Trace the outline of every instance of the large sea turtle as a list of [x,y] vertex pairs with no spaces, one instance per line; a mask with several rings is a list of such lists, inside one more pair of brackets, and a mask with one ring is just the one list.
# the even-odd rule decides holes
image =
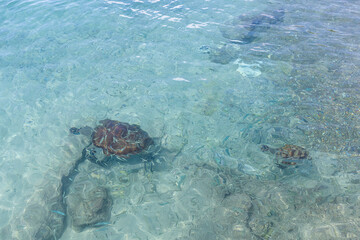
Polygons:
[[276,161],[279,167],[281,168],[285,168],[288,166],[297,166],[302,164],[304,160],[311,160],[309,153],[305,148],[295,145],[294,145],[287,144],[282,147],[278,148],[272,148],[266,145],[262,145],[261,148],[262,151],[265,152],[267,151],[276,155]]
[[[106,119],[99,122],[102,124],[93,129],[87,126],[80,128],[71,127],[70,132],[77,135],[80,134],[86,135],[91,137],[91,144],[86,148],[88,153],[88,159],[102,166],[106,166],[111,161],[115,159],[125,161],[136,154],[143,153],[154,143],[153,139],[149,137],[148,133],[140,128],[140,126],[133,124],[132,125],[127,123]],[[148,154],[142,159],[146,161],[150,160],[151,154]],[[104,154],[104,156],[100,156],[98,150]]]

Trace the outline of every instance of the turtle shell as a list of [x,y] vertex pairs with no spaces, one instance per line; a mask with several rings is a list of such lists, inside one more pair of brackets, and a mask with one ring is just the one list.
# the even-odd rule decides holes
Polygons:
[[103,149],[104,155],[116,155],[120,157],[126,157],[130,155],[139,153],[144,150],[148,148],[152,143],[153,145],[153,140],[149,137],[148,133],[143,130],[137,125],[131,125],[127,123],[107,119],[100,121],[101,125],[96,127],[92,137],[92,141],[95,146]]
[[306,159],[310,159],[309,156],[309,152],[304,148],[299,146],[286,144],[288,145],[282,146],[284,147],[279,148],[276,154],[280,159],[281,164],[290,165],[296,165],[302,162],[301,161],[301,160]]

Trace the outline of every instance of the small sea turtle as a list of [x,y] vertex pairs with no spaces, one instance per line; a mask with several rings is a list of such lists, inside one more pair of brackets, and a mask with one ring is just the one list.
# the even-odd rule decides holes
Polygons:
[[311,158],[308,151],[304,148],[299,146],[287,144],[280,148],[272,148],[266,145],[261,145],[261,150],[264,152],[268,151],[274,154],[276,154],[276,157],[277,163],[280,168],[284,168],[287,166],[297,166],[302,164],[304,159],[308,160],[312,159]]

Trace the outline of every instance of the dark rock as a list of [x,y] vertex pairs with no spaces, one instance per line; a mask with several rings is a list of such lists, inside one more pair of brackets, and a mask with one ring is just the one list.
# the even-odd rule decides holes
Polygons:
[[[92,184],[85,183],[78,186],[75,191],[69,194],[67,201],[68,207],[68,212],[71,218],[73,227],[77,231],[81,231],[87,227],[95,227],[102,224],[107,222],[110,218],[110,213],[112,205],[112,201],[108,192],[105,188],[96,186],[92,186]],[[78,189],[82,187],[82,190]]]
[[215,63],[222,64],[227,64],[234,60],[238,57],[239,54],[237,49],[235,48],[230,44],[226,44],[218,48],[211,49],[209,57],[210,61]]
[[35,239],[42,240],[54,240],[59,239],[62,235],[66,227],[65,221],[66,219],[66,207],[61,196],[54,198],[54,202],[50,207],[50,211],[48,211],[48,213],[47,217],[40,226],[38,230],[35,234]]
[[222,32],[223,37],[229,39],[232,43],[245,44],[251,43],[259,37],[261,33],[266,31],[273,25],[282,22],[285,14],[285,12],[282,8],[268,13],[263,13],[256,16],[251,16],[243,15],[236,18],[220,27],[220,31]]

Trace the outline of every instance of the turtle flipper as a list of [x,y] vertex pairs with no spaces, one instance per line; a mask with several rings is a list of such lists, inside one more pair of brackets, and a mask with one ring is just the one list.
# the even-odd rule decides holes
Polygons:
[[70,133],[74,134],[75,135],[79,135],[80,133],[80,128],[73,127],[69,129]]
[[278,163],[275,163],[276,166],[281,169],[285,169],[288,167],[283,165],[282,165]]
[[87,126],[79,128],[73,127],[69,129],[70,133],[74,134],[75,135],[81,135],[79,134],[84,135],[89,137],[91,136],[93,132],[93,128],[89,127],[90,126]]
[[262,150],[260,151],[266,152],[264,151],[269,151],[270,147],[266,145],[262,145],[260,149]]

